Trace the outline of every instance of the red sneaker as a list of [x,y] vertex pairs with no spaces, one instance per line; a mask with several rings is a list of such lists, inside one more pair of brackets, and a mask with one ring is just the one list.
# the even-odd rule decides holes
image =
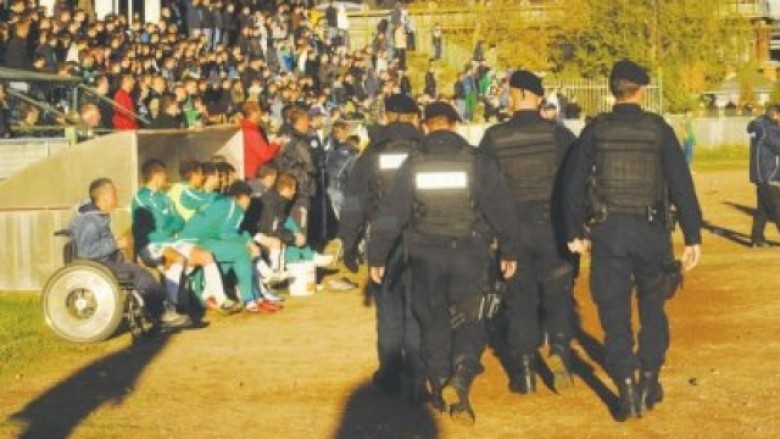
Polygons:
[[277,310],[273,310],[266,307],[262,306],[262,302],[258,304],[257,302],[250,305],[248,305],[244,308],[246,312],[253,314],[273,314]]
[[280,310],[283,309],[283,305],[275,304],[269,301],[265,300],[262,300],[257,303],[259,303],[259,307],[262,308],[275,312]]

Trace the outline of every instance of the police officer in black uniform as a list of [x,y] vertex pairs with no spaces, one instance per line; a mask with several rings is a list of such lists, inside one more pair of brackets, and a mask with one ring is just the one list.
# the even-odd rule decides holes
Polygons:
[[560,206],[559,167],[577,138],[563,125],[542,118],[539,110],[545,91],[541,79],[529,71],[517,70],[510,78],[510,94],[514,115],[510,120],[490,128],[485,134],[480,149],[496,157],[516,201],[515,208],[520,220],[518,227],[521,246],[517,274],[508,285],[504,301],[509,325],[507,337],[515,368],[510,384],[511,391],[523,394],[536,392],[535,357],[540,341],[539,303],[543,304],[546,330],[550,349],[548,363],[553,374],[555,391],[561,391],[572,384],[570,342],[572,337],[571,322],[572,313],[573,259],[567,248]]
[[[342,241],[345,266],[355,274],[358,270],[358,244],[369,223],[376,218],[380,201],[392,188],[396,173],[409,154],[417,149],[423,138],[419,125],[419,109],[414,101],[406,95],[396,94],[388,97],[385,102],[386,116],[389,123],[373,133],[372,140],[355,164],[347,184],[339,227],[339,237]],[[420,328],[411,311],[408,286],[404,279],[404,252],[400,239],[395,242],[388,258],[389,280],[379,285],[369,284],[376,308],[379,366],[373,378],[374,385],[389,393],[399,392],[401,385],[401,377],[404,370],[412,385],[411,394],[413,401],[423,397],[425,392],[425,382],[420,354]]]
[[422,353],[434,408],[443,411],[448,410],[455,419],[473,423],[475,418],[469,400],[469,390],[475,375],[481,371],[480,359],[486,342],[486,329],[471,305],[480,302],[488,282],[489,250],[493,235],[497,237],[502,253],[501,269],[505,278],[511,278],[516,268],[517,239],[512,235],[517,222],[514,210],[504,208],[511,201],[511,196],[494,160],[481,153],[455,132],[459,116],[451,105],[438,101],[425,108],[425,127],[429,133],[417,152],[410,156],[399,171],[392,191],[382,201],[379,215],[372,224],[372,237],[368,255],[372,279],[376,282],[387,282],[386,258],[403,233],[411,272],[412,309],[419,319],[422,331]]
[[[614,417],[619,421],[641,416],[642,412],[660,402],[664,394],[658,377],[669,345],[669,327],[664,305],[674,292],[682,269],[689,270],[696,266],[700,257],[701,227],[702,218],[691,175],[673,130],[660,116],[643,110],[640,106],[649,77],[643,68],[631,61],[620,61],[613,66],[609,86],[617,101],[613,111],[598,117],[586,127],[566,169],[564,197],[569,245],[572,251],[582,253],[590,246],[585,231],[587,225],[592,242],[591,293],[598,308],[601,324],[605,332],[605,367],[618,386],[620,403]],[[670,203],[675,206],[685,240],[685,248],[680,265],[675,264],[671,240],[671,220],[667,214]],[[634,353],[634,336],[631,325],[632,288],[636,284],[639,314],[638,351]]]

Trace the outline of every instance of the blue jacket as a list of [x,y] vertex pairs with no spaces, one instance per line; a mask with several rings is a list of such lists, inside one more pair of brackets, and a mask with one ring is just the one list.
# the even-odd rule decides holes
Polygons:
[[780,181],[780,125],[764,115],[749,123],[747,131],[750,136],[750,181],[755,184],[766,183],[773,181]]
[[118,251],[117,243],[110,227],[110,216],[102,212],[91,202],[86,202],[78,207],[76,216],[73,221],[70,227],[73,241],[76,247],[76,257],[79,259],[87,259],[102,262],[107,262],[112,261]]

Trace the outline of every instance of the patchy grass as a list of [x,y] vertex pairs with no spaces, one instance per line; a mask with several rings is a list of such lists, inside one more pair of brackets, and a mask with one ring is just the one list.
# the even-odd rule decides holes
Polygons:
[[694,151],[693,166],[694,170],[723,170],[743,167],[747,170],[747,165],[749,158],[749,148],[745,145],[728,145],[714,148],[699,146],[698,145]]
[[108,343],[89,345],[80,345],[67,342],[58,338],[45,324],[38,294],[27,292],[0,292],[0,382],[5,378],[36,371],[46,361],[68,359],[90,358],[96,355],[104,354],[112,348],[116,341],[112,340]]

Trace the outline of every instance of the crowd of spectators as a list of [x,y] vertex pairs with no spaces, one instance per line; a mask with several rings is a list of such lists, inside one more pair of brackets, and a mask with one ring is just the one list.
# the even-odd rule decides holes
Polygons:
[[[406,71],[406,53],[414,43],[413,27],[404,8],[398,6],[388,18],[380,23],[373,43],[364,47],[351,47],[349,39],[349,21],[343,4],[324,1],[317,5],[310,1],[204,0],[163,0],[160,21],[146,24],[137,15],[131,23],[126,15],[110,15],[98,20],[89,8],[79,8],[75,1],[59,0],[51,12],[39,7],[37,0],[0,1],[0,66],[82,78],[91,91],[82,93],[84,99],[76,109],[71,107],[70,90],[50,86],[31,89],[33,97],[52,104],[63,113],[74,113],[85,103],[92,103],[100,109],[102,129],[185,128],[232,122],[244,102],[255,102],[268,112],[277,124],[283,124],[282,110],[292,105],[319,110],[330,119],[374,120],[381,117],[383,97],[395,92],[413,93]],[[14,120],[22,120],[23,107],[14,116]],[[100,97],[112,98],[115,104]]]

